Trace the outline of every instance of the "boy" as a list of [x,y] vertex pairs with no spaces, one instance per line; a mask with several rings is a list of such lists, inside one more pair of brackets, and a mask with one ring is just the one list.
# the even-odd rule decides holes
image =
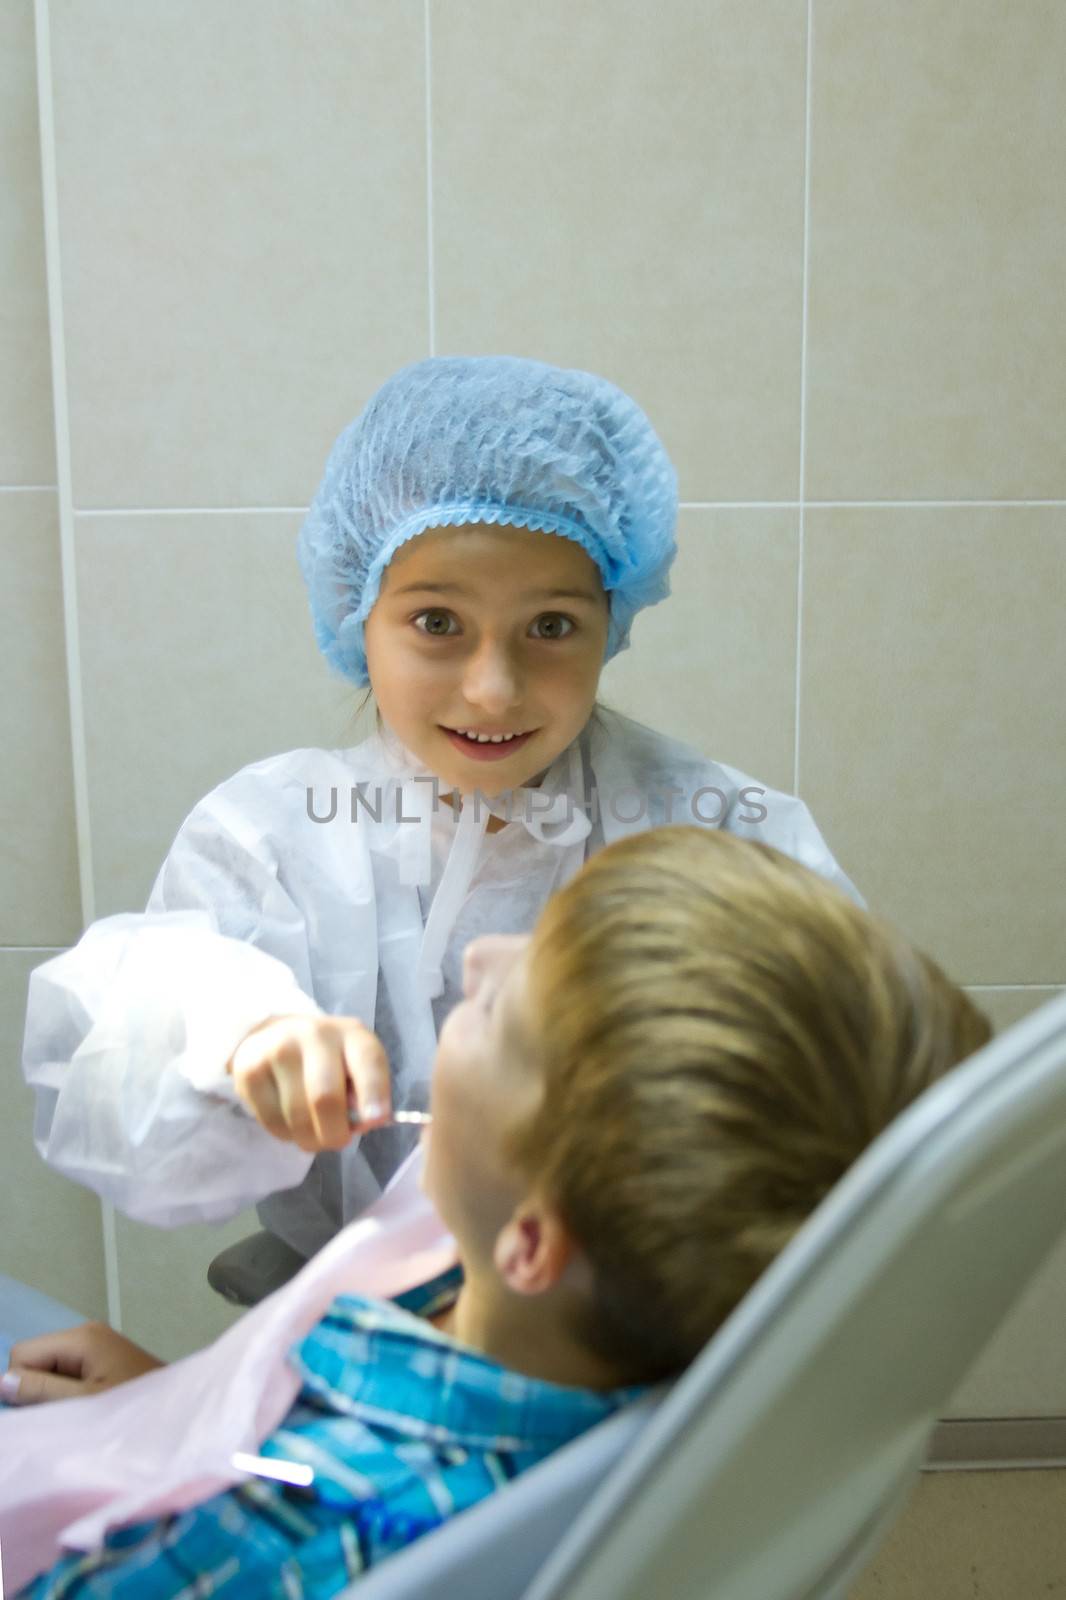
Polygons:
[[[460,1264],[390,1304],[343,1294],[290,1355],[303,1381],[296,1403],[261,1447],[263,1455],[314,1470],[310,1486],[252,1481],[176,1514],[111,1533],[100,1552],[66,1558],[23,1592],[34,1598],[331,1595],[377,1561],[477,1500],[694,1358],[762,1271],[871,1140],[934,1080],[989,1039],[988,1022],[932,962],[814,873],[773,849],[714,831],[677,827],[625,838],[598,854],[545,906],[533,935],[479,939],[466,952],[464,996],[443,1027],[435,1063],[422,1186],[456,1241]],[[96,1388],[124,1380],[153,1359],[104,1329],[16,1346],[21,1402],[48,1393],[47,1367],[60,1359]]]

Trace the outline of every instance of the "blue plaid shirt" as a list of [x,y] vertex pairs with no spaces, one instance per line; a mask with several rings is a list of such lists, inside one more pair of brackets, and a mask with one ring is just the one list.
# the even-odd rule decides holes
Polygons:
[[304,1382],[286,1418],[260,1448],[261,1455],[309,1465],[315,1477],[307,1489],[255,1477],[182,1513],[113,1531],[96,1553],[68,1556],[22,1591],[23,1600],[267,1600],[313,1600],[337,1594],[369,1567],[489,1494],[644,1391],[643,1385],[603,1392],[562,1386],[517,1373],[457,1343],[425,1320],[453,1302],[463,1279],[459,1267],[387,1303],[355,1295],[342,1296],[290,1355]]

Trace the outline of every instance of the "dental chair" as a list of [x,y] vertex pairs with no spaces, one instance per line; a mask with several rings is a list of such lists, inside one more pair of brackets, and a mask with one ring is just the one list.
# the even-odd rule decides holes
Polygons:
[[911,1493],[939,1412],[1066,1228],[1066,999],[1063,995],[994,1040],[915,1103],[862,1155],[690,1367],[671,1387],[654,1391],[346,1589],[345,1600],[761,1600],[843,1600]]
[[230,1303],[244,1307],[255,1305],[289,1281],[306,1264],[306,1260],[282,1240],[266,1230],[262,1230],[231,1245],[214,1257],[208,1266],[207,1275],[209,1286]]

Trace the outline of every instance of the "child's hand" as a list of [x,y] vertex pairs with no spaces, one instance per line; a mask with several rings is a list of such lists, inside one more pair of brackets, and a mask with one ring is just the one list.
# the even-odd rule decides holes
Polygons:
[[11,1347],[9,1371],[0,1378],[0,1394],[7,1404],[20,1406],[66,1398],[82,1397],[104,1391],[165,1364],[103,1323],[89,1322],[76,1327],[19,1341]]
[[[271,1018],[250,1031],[235,1050],[228,1065],[241,1100],[264,1127],[277,1138],[294,1142],[305,1152],[344,1148],[354,1131],[388,1121],[391,1104],[391,1084],[387,1056],[378,1036],[354,1017],[291,1015]],[[349,1108],[354,1097],[354,1121],[350,1120]]]

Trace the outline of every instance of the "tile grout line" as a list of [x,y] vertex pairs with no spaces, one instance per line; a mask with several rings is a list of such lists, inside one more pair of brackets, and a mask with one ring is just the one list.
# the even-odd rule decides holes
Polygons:
[[424,0],[425,81],[426,151],[427,254],[429,355],[433,357],[436,353],[435,261],[434,246],[432,111],[431,72],[431,23],[430,0]]
[[84,519],[107,517],[111,518],[143,516],[151,517],[164,516],[190,516],[199,515],[212,516],[273,514],[282,515],[307,515],[308,506],[235,506],[207,507],[189,506],[185,507],[84,508],[74,507],[74,516]]
[[[34,0],[34,11],[42,196],[45,237],[45,258],[53,395],[63,609],[76,835],[82,919],[86,927],[94,918],[94,901],[91,829],[77,604],[72,475],[62,287],[49,0]],[[121,1313],[114,1208],[108,1201],[100,1200],[108,1317],[112,1327],[121,1332]]]
[[1066,979],[1062,983],[1002,984],[968,984],[964,983],[960,985],[965,991],[972,993],[987,992],[991,993],[1004,992],[1043,992],[1054,994],[1066,990]]
[[795,622],[793,794],[800,795],[801,684],[803,635],[803,610],[805,565],[806,423],[809,272],[811,131],[813,36],[813,0],[807,0],[804,163],[803,237],[801,304],[800,410],[796,604]]
[[62,953],[70,949],[71,945],[50,946],[20,945],[2,944],[0,948],[0,954],[11,953],[21,954],[25,953],[34,954],[44,954],[53,955]]
[[[1049,508],[1066,509],[1066,500],[950,500],[946,501],[922,500],[820,501],[807,499],[803,501],[795,500],[712,502],[679,502],[679,510],[846,509],[914,509]],[[309,506],[264,505],[259,506],[112,507],[72,508],[74,516],[85,519],[106,517],[113,518],[140,516],[306,515]],[[0,486],[0,494],[11,492],[55,492],[55,486]]]
[[1044,499],[987,500],[983,499],[923,500],[888,499],[884,500],[805,500],[710,502],[680,502],[680,509],[960,509],[1001,508],[1009,509],[1031,507],[1066,508],[1066,500]]
[[[960,988],[969,993],[1045,993],[1053,995],[1066,991],[1066,976],[1060,983],[981,983],[973,984],[961,983]],[[39,954],[51,956],[61,954],[73,947],[69,945],[47,946],[0,944],[0,955],[11,954]]]

